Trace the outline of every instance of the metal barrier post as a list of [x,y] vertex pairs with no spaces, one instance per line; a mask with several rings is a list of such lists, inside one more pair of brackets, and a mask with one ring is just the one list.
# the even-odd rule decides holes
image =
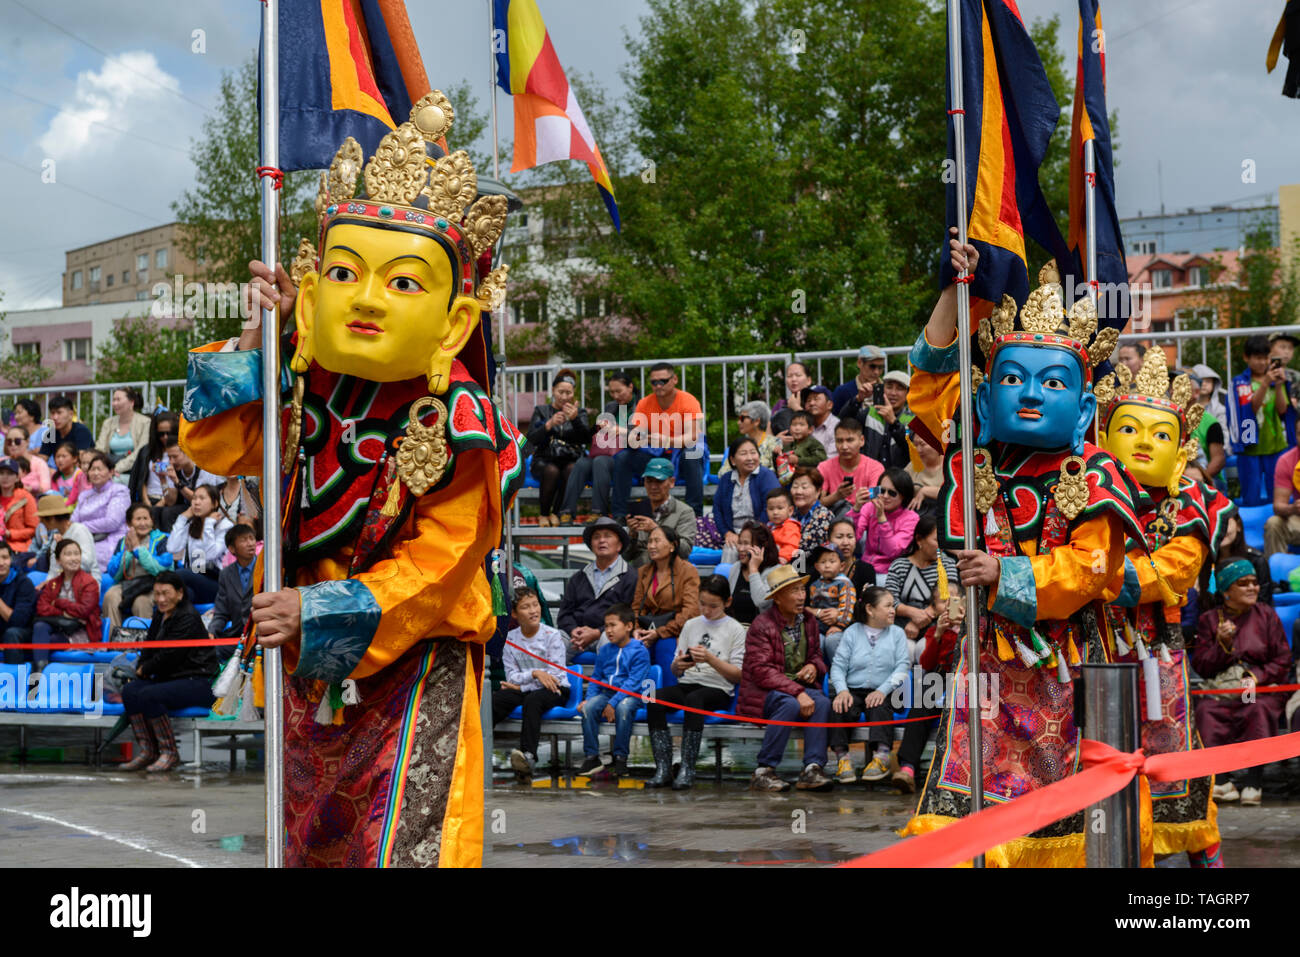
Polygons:
[[[1080,733],[1124,752],[1135,752],[1139,745],[1139,724],[1137,682],[1138,666],[1133,663],[1087,664],[1082,666],[1085,719]],[[1139,825],[1139,780],[1136,776],[1124,789],[1085,810],[1084,826],[1086,866],[1090,868],[1139,867],[1141,856]]]

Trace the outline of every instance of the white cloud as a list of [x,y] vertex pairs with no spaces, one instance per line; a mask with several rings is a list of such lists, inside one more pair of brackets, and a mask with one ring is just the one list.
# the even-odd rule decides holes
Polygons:
[[58,158],[77,153],[87,145],[95,134],[95,122],[122,129],[128,106],[166,96],[166,90],[180,92],[180,83],[175,77],[162,70],[152,52],[132,51],[106,60],[100,72],[84,71],[78,75],[72,103],[65,106],[52,119],[47,131],[37,143],[47,156]]

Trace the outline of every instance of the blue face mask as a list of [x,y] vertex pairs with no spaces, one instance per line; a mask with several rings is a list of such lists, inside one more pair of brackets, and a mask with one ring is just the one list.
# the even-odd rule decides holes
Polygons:
[[1081,364],[1074,354],[1062,348],[1034,346],[1008,345],[998,351],[991,374],[980,386],[976,394],[976,407],[981,425],[978,438],[980,446],[995,441],[1044,450],[1068,449],[1074,454],[1081,454],[1087,429],[1093,420],[1096,406],[1095,396],[1085,386]]

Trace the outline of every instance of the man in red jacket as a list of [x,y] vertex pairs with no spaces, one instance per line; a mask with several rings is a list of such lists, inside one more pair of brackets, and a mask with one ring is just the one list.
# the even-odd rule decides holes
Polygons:
[[[808,721],[824,725],[830,721],[831,705],[821,686],[827,669],[822,657],[816,619],[804,611],[808,578],[787,565],[778,565],[769,570],[766,579],[773,606],[755,618],[748,631],[737,709],[740,714],[782,721]],[[776,775],[791,729],[788,725],[767,725],[750,788],[755,790],[785,791],[790,785]],[[804,769],[795,785],[800,789],[829,790],[834,783],[822,770],[827,757],[828,729],[824,727],[808,727],[804,733]]]

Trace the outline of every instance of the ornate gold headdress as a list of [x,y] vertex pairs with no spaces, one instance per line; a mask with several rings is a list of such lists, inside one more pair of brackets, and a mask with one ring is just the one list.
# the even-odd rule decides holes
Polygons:
[[[1103,411],[1101,423],[1104,432],[1114,411],[1121,405],[1132,404],[1169,411],[1177,416],[1181,429],[1181,436],[1185,444],[1196,442],[1190,436],[1199,423],[1204,411],[1202,406],[1192,402],[1193,387],[1188,376],[1184,374],[1177,376],[1171,386],[1165,353],[1160,348],[1152,348],[1146,352],[1142,366],[1135,379],[1127,365],[1118,365],[1114,371],[1097,382],[1094,392]],[[1191,453],[1194,457],[1196,449],[1193,447]]]
[[978,331],[980,346],[986,358],[986,372],[991,372],[996,352],[1005,344],[1060,347],[1073,352],[1080,358],[1086,381],[1091,381],[1092,369],[1109,357],[1118,339],[1118,330],[1110,327],[1097,331],[1098,321],[1095,305],[1087,295],[1075,302],[1067,313],[1063,304],[1059,273],[1055,261],[1049,261],[1038,273],[1039,287],[1030,293],[1018,316],[1016,302],[1007,294],[989,316],[980,321]]
[[[318,246],[323,249],[326,230],[340,222],[380,223],[434,236],[450,246],[459,265],[459,294],[475,296],[485,309],[495,308],[504,290],[507,266],[499,266],[476,284],[478,259],[494,244],[503,231],[507,212],[507,198],[497,195],[478,196],[477,176],[466,152],[460,151],[436,158],[430,152],[442,150],[429,146],[445,135],[455,121],[452,105],[441,91],[433,90],[412,106],[409,120],[384,136],[372,158],[362,166],[363,154],[359,144],[349,136],[338,150],[328,171],[322,172],[315,207],[319,223]],[[296,280],[319,266],[318,248],[303,238],[291,272]],[[356,197],[357,176],[363,177],[367,196]]]

